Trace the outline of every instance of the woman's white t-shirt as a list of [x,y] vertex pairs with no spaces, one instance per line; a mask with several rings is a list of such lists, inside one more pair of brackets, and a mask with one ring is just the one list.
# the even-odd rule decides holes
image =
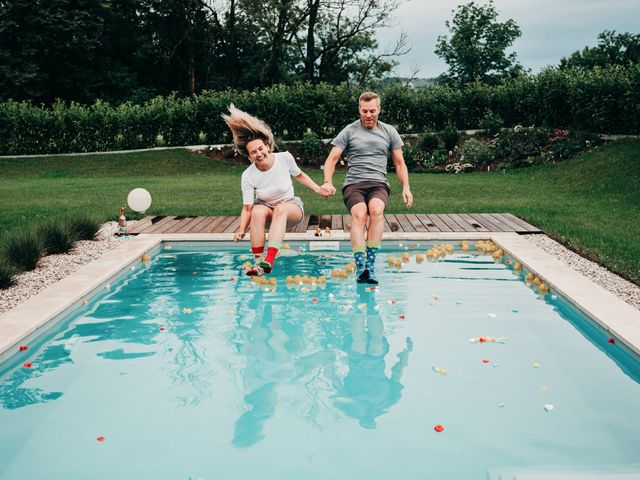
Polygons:
[[291,200],[294,196],[294,191],[291,176],[300,176],[301,170],[297,165],[292,155],[288,152],[279,152],[274,154],[275,159],[273,165],[266,171],[259,170],[253,163],[242,173],[241,186],[243,198],[243,204],[248,205],[253,205],[256,199],[270,206],[274,206],[278,203],[284,200]]

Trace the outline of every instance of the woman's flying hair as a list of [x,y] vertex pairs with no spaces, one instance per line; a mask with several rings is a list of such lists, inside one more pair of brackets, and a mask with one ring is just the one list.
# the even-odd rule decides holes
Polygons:
[[231,130],[236,148],[243,155],[248,156],[247,145],[251,140],[262,139],[272,152],[275,148],[275,143],[273,133],[267,124],[261,120],[243,111],[238,109],[233,104],[229,104],[229,115],[223,114],[221,116]]

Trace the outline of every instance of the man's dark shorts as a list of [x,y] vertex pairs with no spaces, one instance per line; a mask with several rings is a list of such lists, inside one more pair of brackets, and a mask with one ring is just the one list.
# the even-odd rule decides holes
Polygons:
[[390,193],[390,189],[385,183],[367,181],[364,182],[346,185],[342,190],[344,204],[350,212],[352,207],[358,203],[364,202],[367,206],[371,199],[377,198],[383,201],[386,207]]

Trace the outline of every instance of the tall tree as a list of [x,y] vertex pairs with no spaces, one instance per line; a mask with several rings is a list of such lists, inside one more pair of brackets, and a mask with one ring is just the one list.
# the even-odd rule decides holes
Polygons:
[[98,97],[109,99],[119,98],[138,85],[136,72],[141,40],[137,34],[138,8],[134,0],[38,0],[34,1],[13,0],[0,3],[0,94],[1,98],[31,99],[37,102],[50,103],[56,99],[90,101]]
[[560,68],[581,67],[590,69],[598,66],[602,67],[610,65],[623,65],[636,64],[640,62],[640,34],[633,34],[628,32],[617,34],[615,31],[605,30],[598,35],[598,45],[595,47],[586,46],[582,51],[576,51],[567,58],[561,59]]
[[452,37],[444,35],[438,37],[435,52],[439,56],[449,65],[449,71],[440,79],[445,82],[464,84],[476,81],[495,83],[509,77],[521,74],[523,70],[516,60],[516,52],[506,55],[506,50],[521,34],[521,30],[512,19],[502,22],[498,22],[498,14],[491,0],[485,5],[477,5],[473,2],[458,6],[454,13],[452,22],[446,21],[445,24]]
[[[381,76],[395,65],[389,58],[407,53],[406,44],[406,36],[402,36],[395,49],[379,54],[374,54],[378,47],[375,35],[376,30],[389,26],[394,12],[396,11],[402,0],[326,0],[320,4],[322,8],[318,18],[318,27],[317,31],[318,45],[314,52],[307,50],[306,65],[317,65],[314,79],[331,83],[337,83],[354,79],[359,82],[375,73]],[[312,54],[313,58],[308,57]]]

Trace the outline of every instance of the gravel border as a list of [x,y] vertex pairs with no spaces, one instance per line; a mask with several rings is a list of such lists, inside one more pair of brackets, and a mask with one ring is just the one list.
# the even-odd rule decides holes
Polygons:
[[[7,289],[0,290],[0,314],[4,313],[79,269],[83,266],[100,257],[107,252],[127,241],[131,237],[118,237],[114,235],[117,229],[117,222],[109,222],[102,226],[95,240],[83,241],[78,241],[70,251],[64,254],[49,255],[44,257],[40,260],[36,269],[32,271],[24,272],[18,275],[16,283]],[[132,226],[136,221],[130,221],[128,225]]]
[[585,276],[595,283],[617,296],[636,309],[640,310],[640,286],[626,280],[594,262],[589,260],[566,248],[556,241],[544,234],[525,234],[520,235],[533,243],[542,250],[552,255],[573,270]]
[[[131,237],[118,237],[114,236],[117,226],[117,222],[110,222],[103,225],[95,241],[79,241],[69,253],[46,256],[40,261],[36,270],[18,275],[16,284],[9,288],[1,291],[0,300],[0,314],[7,311],[94,260],[127,241]],[[640,287],[622,278],[596,263],[586,259],[566,248],[546,235],[541,234],[520,235],[535,244],[539,248],[555,257],[573,270],[584,275],[635,308],[640,310]],[[130,227],[136,222],[131,221]]]

